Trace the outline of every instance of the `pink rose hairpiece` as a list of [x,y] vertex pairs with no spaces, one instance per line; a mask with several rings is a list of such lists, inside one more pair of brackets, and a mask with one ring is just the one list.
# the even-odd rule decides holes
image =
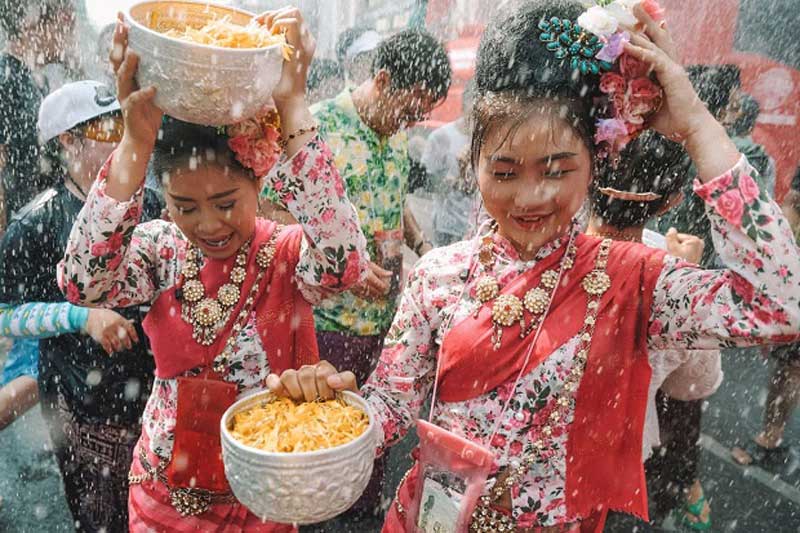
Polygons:
[[243,166],[252,170],[258,178],[266,176],[279,159],[282,152],[280,122],[278,113],[273,109],[267,109],[255,117],[225,127],[225,134],[229,137],[228,146],[234,153],[236,158]]

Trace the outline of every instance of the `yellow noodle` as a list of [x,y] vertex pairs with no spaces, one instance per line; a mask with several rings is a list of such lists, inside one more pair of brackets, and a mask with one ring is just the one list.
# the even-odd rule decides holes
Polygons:
[[271,452],[289,453],[314,451],[338,446],[354,440],[368,428],[368,418],[365,412],[338,399],[327,401],[296,403],[286,398],[280,398],[272,401],[264,402],[252,408],[235,415],[231,434],[238,441],[245,445]]

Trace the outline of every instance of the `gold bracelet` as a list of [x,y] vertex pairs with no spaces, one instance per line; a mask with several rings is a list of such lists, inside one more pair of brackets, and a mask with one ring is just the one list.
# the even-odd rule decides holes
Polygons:
[[284,151],[285,151],[290,141],[303,135],[317,131],[317,125],[315,124],[308,127],[301,128],[297,130],[289,135],[280,139],[279,144]]

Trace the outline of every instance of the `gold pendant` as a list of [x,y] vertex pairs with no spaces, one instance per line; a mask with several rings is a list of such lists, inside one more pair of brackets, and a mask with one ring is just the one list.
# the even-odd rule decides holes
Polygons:
[[609,275],[606,272],[598,270],[593,270],[585,276],[582,282],[582,288],[589,294],[593,296],[599,296],[605,293],[610,288],[611,282]]
[[210,495],[198,492],[194,490],[185,488],[175,489],[170,491],[170,498],[172,506],[184,517],[191,516],[196,516],[205,513],[211,507],[211,499]]
[[205,298],[195,305],[192,312],[192,320],[202,327],[210,327],[216,324],[221,319],[222,313],[222,308],[216,300],[209,298]]

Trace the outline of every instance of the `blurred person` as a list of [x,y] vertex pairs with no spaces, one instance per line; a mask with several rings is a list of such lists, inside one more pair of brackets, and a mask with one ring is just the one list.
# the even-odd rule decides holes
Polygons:
[[307,97],[310,103],[315,103],[332,98],[340,93],[345,87],[344,73],[340,64],[334,60],[326,59],[315,59],[311,64],[308,75],[307,88]]
[[433,131],[428,138],[422,161],[429,177],[429,185],[434,194],[433,241],[434,246],[444,246],[464,239],[469,227],[469,215],[473,211],[477,191],[474,183],[465,172],[468,166],[463,163],[469,160],[469,115],[474,99],[474,83],[469,81],[462,95],[462,116],[455,121],[444,125]]
[[[784,440],[785,428],[800,403],[800,343],[772,347],[770,354],[773,360],[774,366],[769,381],[766,407],[761,431],[744,445],[732,448],[732,455],[735,461],[742,465],[758,464],[772,470],[784,467],[789,460],[792,449]],[[783,211],[792,228],[798,246],[800,246],[800,168],[798,168],[782,206]]]
[[36,125],[39,106],[48,89],[35,79],[34,72],[44,65],[66,59],[65,52],[72,37],[75,21],[73,0],[0,0],[0,27],[6,36],[6,46],[0,57],[0,174],[3,189],[5,217],[0,216],[0,226],[4,226],[19,209],[53,183],[50,176],[40,170],[40,149],[37,137]]
[[757,170],[770,194],[774,194],[776,178],[774,160],[769,155],[764,147],[756,142],[752,137],[752,133],[755,127],[760,110],[760,106],[754,97],[741,91],[735,91],[723,115],[722,122],[737,147],[748,159]]
[[[422,120],[446,97],[451,79],[451,72],[445,48],[429,34],[415,30],[405,30],[383,41],[376,51],[370,79],[353,89],[346,89],[335,98],[311,107],[321,134],[332,150],[336,166],[343,177],[348,195],[358,213],[372,261],[367,279],[355,289],[336,295],[315,308],[315,320],[321,359],[327,359],[365,379],[373,369],[396,308],[402,272],[402,248],[404,242],[420,256],[432,249],[413,216],[407,203],[409,160],[405,129]],[[382,483],[382,463],[378,463],[370,486],[345,520],[355,520],[375,514]],[[267,188],[264,192],[270,204],[271,217],[276,218],[287,215],[281,201],[290,191],[280,192]]]
[[[671,513],[677,522],[690,529],[705,531],[711,527],[710,507],[699,479],[699,440],[701,429],[701,410],[696,408],[696,402],[713,394],[720,385],[722,378],[719,350],[708,351],[688,350],[650,351],[651,358],[662,358],[671,363],[653,365],[645,421],[643,457],[646,461],[646,471],[650,496],[655,505],[655,521],[662,521]],[[602,165],[590,188],[590,217],[586,233],[619,241],[641,242],[655,248],[659,248],[692,264],[697,264],[702,256],[704,241],[697,237],[679,233],[671,228],[665,237],[644,228],[646,223],[680,203],[682,199],[682,189],[690,173],[691,161],[682,146],[653,131],[647,131],[624,148],[617,166]],[[674,369],[670,374],[663,372],[664,367]],[[643,193],[629,191],[642,191],[647,186],[649,191]]]
[[4,429],[32,407],[39,401],[38,384],[39,340],[64,334],[79,334],[88,335],[103,347],[109,355],[113,354],[115,339],[121,336],[124,344],[128,338],[136,339],[135,330],[131,330],[129,322],[115,311],[74,306],[66,302],[58,303],[29,302],[18,306],[0,305],[0,336],[14,340],[0,376],[0,430]]
[[366,27],[356,27],[347,29],[340,34],[337,40],[336,49],[337,60],[344,70],[345,78],[345,86],[350,87],[355,87],[360,85],[371,77],[372,71],[372,65],[376,51],[382,39],[380,35],[374,30]]
[[[127,523],[127,473],[140,425],[140,418],[151,386],[154,367],[141,326],[143,308],[121,304],[115,311],[124,317],[124,328],[109,340],[115,354],[112,359],[103,347],[81,331],[83,324],[73,316],[70,322],[73,331],[39,340],[38,385],[43,415],[49,430],[69,507],[79,531],[124,531]],[[119,103],[107,87],[98,82],[86,80],[66,85],[44,98],[38,113],[38,128],[43,142],[55,156],[48,171],[58,178],[58,183],[21,209],[4,236],[0,251],[0,303],[13,307],[31,302],[62,303],[64,299],[56,281],[56,268],[65,251],[69,234],[101,167],[119,142],[123,127]],[[143,215],[147,219],[156,218],[160,211],[156,200],[148,193]],[[97,254],[88,261],[100,261]],[[114,240],[107,247],[118,246]]]
[[[485,29],[477,52],[472,158],[483,202],[492,219],[475,238],[431,251],[420,260],[410,274],[377,367],[360,391],[382,427],[379,455],[401,440],[431,400],[427,439],[421,441],[418,464],[404,476],[383,527],[386,533],[410,532],[441,519],[444,531],[602,531],[609,508],[647,518],[648,506],[642,458],[644,420],[651,393],[648,387],[653,372],[673,373],[675,362],[660,355],[665,350],[708,350],[800,339],[800,278],[780,273],[800,271],[800,255],[782,212],[750,176],[755,173],[729,139],[725,130],[700,102],[681,64],[669,31],[640,4],[633,11],[638,23],[617,61],[650,96],[639,102],[653,113],[645,123],[665,137],[683,142],[698,171],[693,188],[703,198],[725,268],[709,271],[638,242],[625,242],[585,235],[574,218],[583,205],[608,139],[619,140],[642,114],[618,119],[627,127],[610,135],[596,114],[603,64],[587,62],[591,49],[561,46],[567,38],[584,43],[596,40],[568,31],[587,9],[579,0],[535,0],[498,14]],[[353,372],[332,373],[331,364],[323,361],[314,367],[267,377],[267,386],[275,393],[305,402],[331,397],[334,390],[359,390]],[[646,193],[660,184],[647,181],[626,192]]]

